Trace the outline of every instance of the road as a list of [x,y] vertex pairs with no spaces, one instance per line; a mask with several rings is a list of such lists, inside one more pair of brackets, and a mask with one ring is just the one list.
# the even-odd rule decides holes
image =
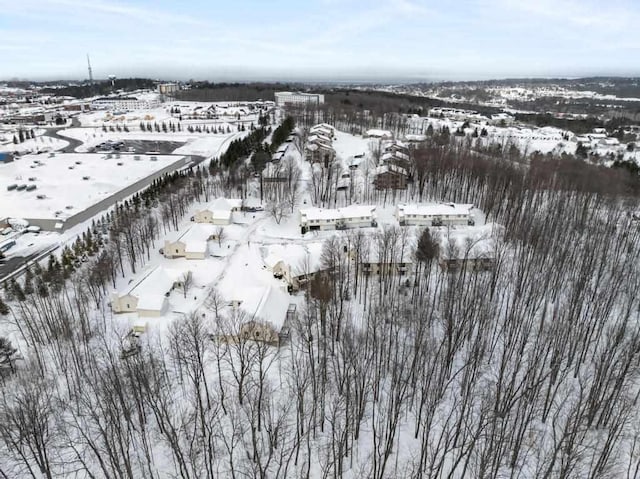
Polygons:
[[76,148],[83,144],[83,142],[79,140],[59,135],[58,132],[60,129],[64,129],[66,127],[59,127],[55,128],[47,128],[44,135],[50,137],[65,141],[69,143],[68,145],[59,151],[63,153],[74,153]]
[[0,260],[0,283],[14,276],[16,271],[20,270],[25,265],[32,261],[37,261],[47,256],[60,246],[56,245],[54,246],[48,246],[28,256],[12,256],[2,260]]

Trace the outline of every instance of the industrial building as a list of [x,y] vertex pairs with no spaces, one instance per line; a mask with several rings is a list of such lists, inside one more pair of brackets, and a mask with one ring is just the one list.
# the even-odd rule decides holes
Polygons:
[[280,107],[291,106],[303,106],[307,105],[312,106],[317,106],[324,103],[324,94],[316,94],[300,92],[274,92],[276,106]]

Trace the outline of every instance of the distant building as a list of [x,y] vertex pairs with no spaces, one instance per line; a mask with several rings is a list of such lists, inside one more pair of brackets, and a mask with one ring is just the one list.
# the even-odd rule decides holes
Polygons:
[[374,129],[368,129],[363,136],[368,138],[391,139],[393,138],[393,134],[392,132],[388,130]]
[[160,83],[162,84],[158,84],[157,88],[158,92],[162,95],[172,95],[179,91],[180,89],[180,85],[176,83]]
[[160,106],[160,102],[156,99],[139,99],[135,97],[127,96],[123,97],[116,96],[112,97],[106,97],[98,98],[92,101],[91,104],[92,109],[97,110],[135,110],[156,108]]
[[276,106],[280,107],[291,106],[303,106],[305,105],[316,106],[324,103],[324,94],[316,94],[300,92],[274,92]]

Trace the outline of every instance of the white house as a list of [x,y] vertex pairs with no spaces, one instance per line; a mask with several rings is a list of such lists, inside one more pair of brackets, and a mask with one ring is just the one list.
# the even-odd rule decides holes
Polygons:
[[278,288],[267,286],[256,286],[258,287],[237,288],[230,299],[231,308],[238,317],[240,324],[238,333],[243,340],[254,340],[273,344],[279,342],[281,332],[287,325],[287,320],[292,320],[290,312],[296,308],[290,308],[290,298],[286,292]]
[[263,260],[267,269],[273,273],[274,277],[283,279],[292,290],[297,290],[303,286],[317,274],[323,271],[321,258],[322,254],[323,246],[321,242],[315,242],[302,245],[289,244],[287,245],[271,245],[265,248],[265,256]]
[[217,225],[227,225],[232,223],[232,213],[241,210],[242,203],[242,199],[237,199],[217,198],[205,208],[196,212],[193,219],[196,223],[207,223]]
[[342,208],[334,209],[312,208],[300,209],[300,225],[303,233],[310,231],[345,229],[365,227],[373,227],[377,226],[375,211],[376,207],[372,205],[353,205]]
[[175,239],[165,239],[163,250],[165,258],[175,259],[183,257],[187,259],[205,259],[208,251],[208,241],[216,238],[220,227],[212,224],[201,224],[197,223],[192,225]]
[[397,219],[401,226],[408,226],[412,225],[423,226],[444,226],[467,225],[473,224],[474,221],[471,212],[474,206],[470,204],[441,203],[437,204],[401,204],[397,205],[395,214]]
[[115,292],[111,294],[111,308],[114,313],[136,313],[140,316],[145,317],[158,317],[163,315],[169,307],[169,300],[168,298],[170,291],[177,287],[181,287],[186,273],[176,270],[169,269],[158,266],[141,278],[128,292],[122,294]]

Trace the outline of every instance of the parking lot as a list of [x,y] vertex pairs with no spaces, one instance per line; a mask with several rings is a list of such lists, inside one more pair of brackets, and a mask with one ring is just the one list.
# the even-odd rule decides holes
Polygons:
[[171,154],[176,149],[185,144],[184,142],[170,141],[131,140],[122,140],[114,143],[118,143],[117,148],[112,148],[106,143],[102,149],[98,145],[94,150],[95,152],[110,151],[118,151],[124,153],[130,153],[143,154],[149,152],[156,152],[160,154]]

